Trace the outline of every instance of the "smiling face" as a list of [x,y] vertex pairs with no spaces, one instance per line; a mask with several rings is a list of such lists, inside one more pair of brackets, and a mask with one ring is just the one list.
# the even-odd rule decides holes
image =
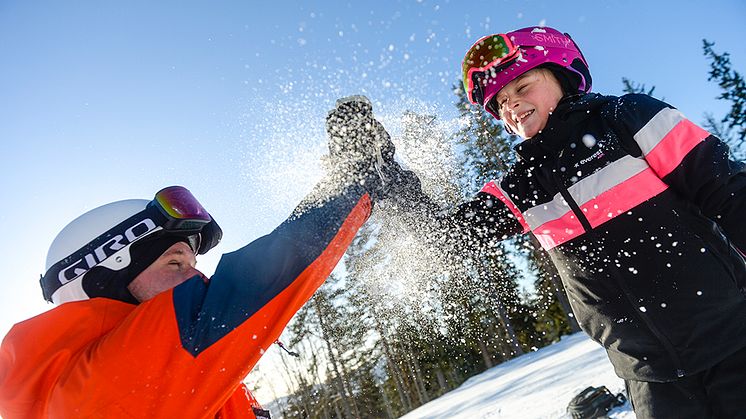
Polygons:
[[498,109],[501,118],[513,132],[525,139],[530,139],[542,131],[546,125],[549,116],[563,96],[561,86],[550,70],[543,68],[537,68],[529,71],[511,81],[492,98],[494,108]]
[[143,302],[149,300],[162,292],[170,289],[197,275],[204,277],[202,273],[195,269],[196,261],[195,255],[189,245],[184,242],[177,242],[166,250],[160,257],[143,271],[129,284],[128,288],[131,293],[138,301]]

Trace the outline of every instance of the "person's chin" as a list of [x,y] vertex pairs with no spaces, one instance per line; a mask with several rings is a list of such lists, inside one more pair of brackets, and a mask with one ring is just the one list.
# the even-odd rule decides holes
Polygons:
[[537,127],[532,124],[522,128],[520,132],[524,135],[521,135],[526,139],[530,139],[540,134],[543,127]]
[[522,137],[526,140],[529,140],[536,136],[539,132],[538,130],[533,130],[529,129],[527,130],[522,130],[518,132],[518,135]]

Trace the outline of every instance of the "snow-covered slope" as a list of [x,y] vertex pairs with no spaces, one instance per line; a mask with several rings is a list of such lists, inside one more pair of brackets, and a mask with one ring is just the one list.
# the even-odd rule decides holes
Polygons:
[[[560,342],[504,363],[468,380],[460,387],[403,416],[407,419],[422,418],[519,418],[523,419],[567,417],[565,411],[568,403],[572,397],[587,387],[604,385],[615,394],[624,390],[624,382],[615,375],[604,350],[581,332],[564,338]],[[628,403],[610,412],[609,417],[630,419],[635,417]]]

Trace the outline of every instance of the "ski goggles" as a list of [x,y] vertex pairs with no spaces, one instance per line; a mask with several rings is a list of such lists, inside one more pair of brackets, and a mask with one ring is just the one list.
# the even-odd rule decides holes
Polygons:
[[495,77],[499,65],[511,61],[519,55],[519,47],[504,34],[495,34],[479,39],[467,52],[462,63],[463,84],[469,100],[473,103],[483,105],[486,94],[486,90],[490,82],[490,78]]
[[40,280],[45,299],[51,302],[51,297],[57,289],[83,275],[96,266],[100,265],[118,270],[129,265],[129,255],[117,257],[115,262],[110,262],[109,258],[141,239],[165,235],[173,235],[185,238],[196,254],[203,254],[219,243],[222,236],[222,230],[192,194],[186,188],[179,186],[170,186],[159,191],[143,210],[121,222],[85,245],[67,257],[53,265]]
[[155,197],[148,206],[152,206],[156,208],[166,217],[162,227],[166,231],[178,232],[178,231],[201,230],[202,227],[212,221],[212,217],[209,214],[191,193],[190,191],[183,187],[179,186],[172,186],[163,189],[156,193]]

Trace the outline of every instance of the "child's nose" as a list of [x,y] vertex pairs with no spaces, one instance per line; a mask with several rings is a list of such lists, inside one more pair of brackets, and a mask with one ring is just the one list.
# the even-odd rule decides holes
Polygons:
[[509,99],[507,103],[506,101],[506,106],[513,117],[515,117],[517,114],[520,107],[520,101],[518,100],[514,100],[514,101]]

